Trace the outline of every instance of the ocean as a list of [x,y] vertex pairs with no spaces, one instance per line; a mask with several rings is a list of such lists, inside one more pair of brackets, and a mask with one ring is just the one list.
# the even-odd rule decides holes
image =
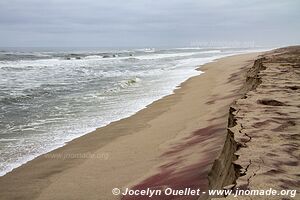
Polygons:
[[198,66],[222,57],[252,51],[258,51],[258,49],[238,48],[186,48],[156,49],[151,48],[147,49],[97,50],[64,51],[58,50],[28,51],[4,50],[0,52],[0,176],[36,157],[62,146],[67,142],[112,122],[129,116],[144,108],[152,102],[172,93],[179,85],[190,77],[198,75],[203,72],[195,70]]

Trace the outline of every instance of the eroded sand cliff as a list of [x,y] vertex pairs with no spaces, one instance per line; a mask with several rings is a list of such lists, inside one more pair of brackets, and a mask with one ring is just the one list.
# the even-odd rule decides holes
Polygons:
[[[264,55],[255,61],[254,65],[250,68],[246,74],[246,80],[243,88],[244,96],[233,103],[229,110],[228,131],[226,140],[222,152],[219,157],[215,162],[209,176],[211,188],[216,189],[224,188],[229,189],[250,189],[266,190],[270,188],[278,190],[288,189],[291,190],[300,189],[300,177],[299,169],[300,149],[299,150],[300,141],[300,46],[275,50]],[[229,196],[225,199],[262,199],[262,196],[243,196],[237,197]],[[289,196],[271,196],[267,199],[289,199]]]

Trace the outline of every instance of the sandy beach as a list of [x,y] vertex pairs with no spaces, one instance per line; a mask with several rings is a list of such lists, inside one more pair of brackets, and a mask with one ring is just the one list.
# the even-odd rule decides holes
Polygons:
[[161,1],[141,0],[124,1],[70,0],[54,0],[48,1],[28,0],[18,1],[0,0],[0,200],[300,200],[300,25],[300,1],[291,0],[281,1],[242,1],[230,0],[222,1],[202,0]]
[[[112,188],[141,188],[150,187],[159,188],[167,185],[176,188],[195,188],[208,189],[208,173],[221,150],[225,140],[227,128],[228,109],[231,103],[242,95],[240,91],[243,84],[245,69],[252,65],[259,53],[250,53],[248,54],[226,57],[200,67],[205,73],[190,79],[182,84],[179,89],[175,90],[175,93],[153,103],[133,116],[113,123],[72,141],[65,146],[33,160],[0,178],[0,199],[26,199],[30,200],[35,199],[105,199],[109,200],[122,198],[112,195]],[[192,195],[184,199],[196,199]],[[122,199],[129,199],[127,196]]]

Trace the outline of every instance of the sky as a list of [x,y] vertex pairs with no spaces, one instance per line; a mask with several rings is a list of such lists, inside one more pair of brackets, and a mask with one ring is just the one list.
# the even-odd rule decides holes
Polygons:
[[171,47],[213,45],[247,45],[270,46],[300,44],[300,0],[185,0],[55,0],[0,0],[0,47],[161,47],[166,46]]

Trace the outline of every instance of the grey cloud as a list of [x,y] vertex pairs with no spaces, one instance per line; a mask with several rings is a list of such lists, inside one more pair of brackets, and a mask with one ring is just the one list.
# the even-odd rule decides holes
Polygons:
[[50,0],[46,1],[34,0],[1,0],[0,5],[0,46],[110,46],[114,47],[123,46],[185,46],[194,40],[208,41],[223,40],[255,41],[259,44],[274,45],[299,43],[300,27],[298,20],[300,16],[300,1],[292,0],[282,1],[276,0],[272,1],[262,0],[246,1],[230,0],[221,1],[213,0],[204,1],[198,0],[162,0],[158,1],[148,0],[112,0],[108,1],[90,0]]

